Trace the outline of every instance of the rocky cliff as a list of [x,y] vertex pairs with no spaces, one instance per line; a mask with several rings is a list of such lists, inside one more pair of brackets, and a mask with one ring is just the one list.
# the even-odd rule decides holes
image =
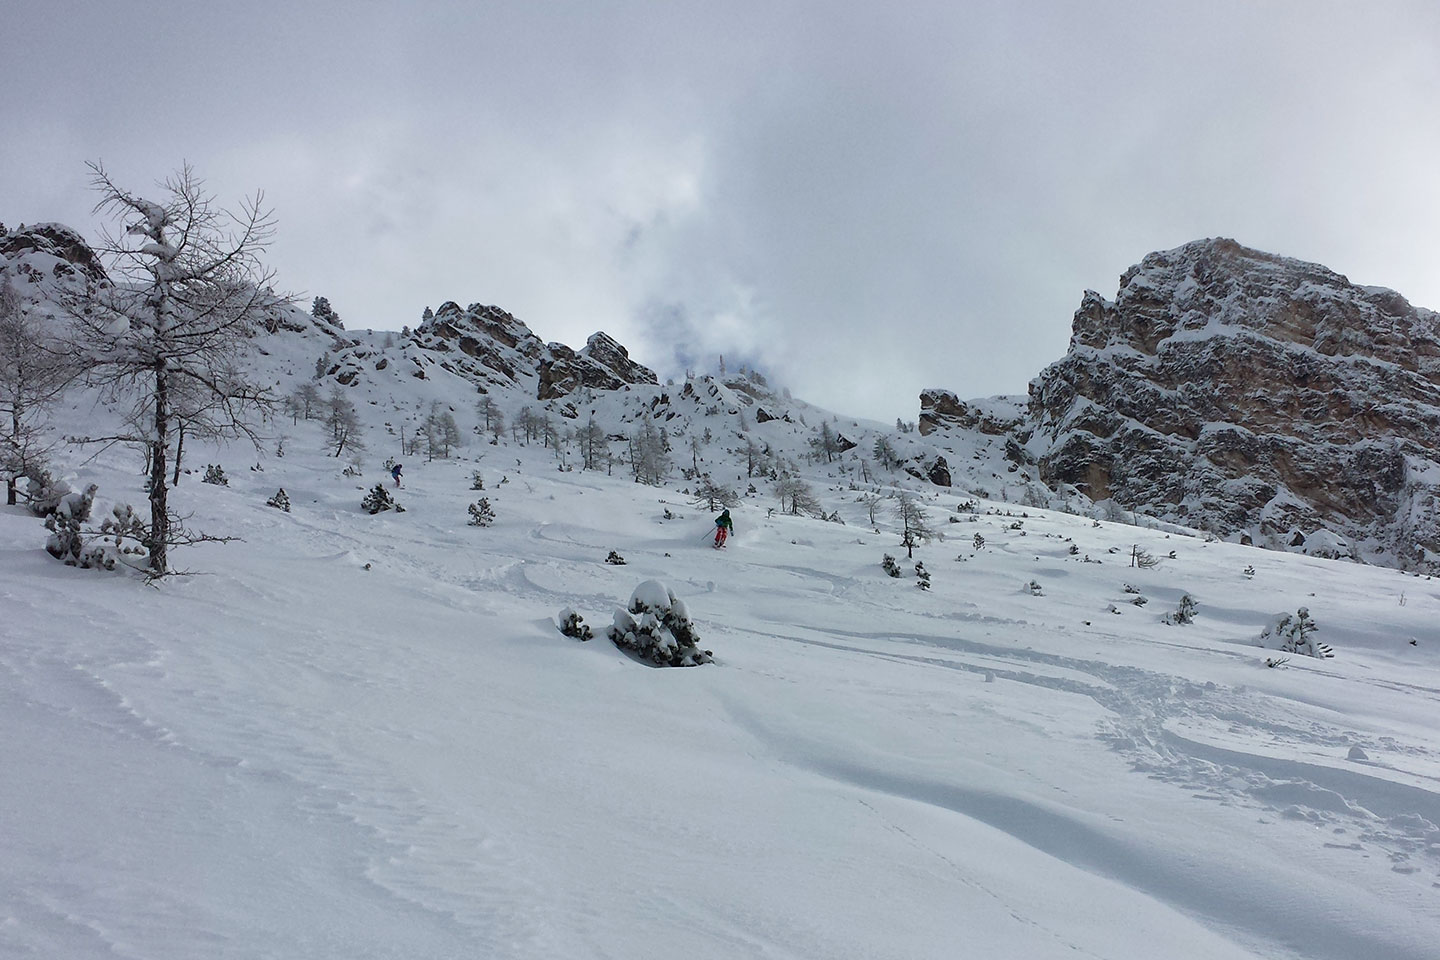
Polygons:
[[1074,317],[1070,352],[1031,382],[1029,416],[1022,436],[1048,484],[1230,536],[1332,556],[1349,556],[1406,568],[1440,572],[1440,314],[1414,307],[1394,291],[1359,286],[1323,266],[1254,251],[1230,240],[1215,238],[1152,254],[1124,274],[1115,301],[1088,290]]

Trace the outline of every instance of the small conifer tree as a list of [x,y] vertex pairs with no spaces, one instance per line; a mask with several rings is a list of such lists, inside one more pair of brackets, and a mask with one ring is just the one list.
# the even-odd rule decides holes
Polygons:
[[488,527],[494,522],[496,516],[487,498],[481,498],[480,500],[469,505],[468,510],[470,518],[468,524],[474,526]]

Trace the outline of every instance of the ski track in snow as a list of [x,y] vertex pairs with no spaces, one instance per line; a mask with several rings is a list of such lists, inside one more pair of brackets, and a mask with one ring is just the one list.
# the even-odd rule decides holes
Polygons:
[[[963,653],[966,658],[913,655],[810,638],[785,637],[794,642],[945,669],[959,670],[1091,698],[1111,714],[1096,735],[1125,756],[1135,770],[1191,791],[1198,797],[1224,803],[1247,802],[1283,816],[1329,827],[1337,837],[1354,831],[1358,839],[1384,851],[1398,872],[1419,872],[1410,862],[1418,855],[1432,868],[1440,867],[1440,792],[1369,775],[1359,770],[1305,763],[1208,745],[1166,729],[1166,724],[1198,718],[1223,723],[1241,739],[1254,741],[1277,735],[1287,740],[1331,747],[1358,747],[1393,752],[1400,749],[1391,738],[1371,738],[1355,731],[1311,725],[1299,728],[1291,718],[1270,716],[1271,706],[1265,698],[1216,687],[1204,688],[1179,678],[1128,667],[1028,650],[1002,647],[946,636],[845,633],[833,629],[829,632],[856,641],[897,641]],[[1435,761],[1433,750],[1411,745],[1403,750]]]

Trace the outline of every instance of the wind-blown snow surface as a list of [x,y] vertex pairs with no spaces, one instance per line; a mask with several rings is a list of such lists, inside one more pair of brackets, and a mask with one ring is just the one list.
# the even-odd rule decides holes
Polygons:
[[[1439,584],[1389,570],[1327,562],[987,502],[973,523],[949,494],[925,502],[948,539],[917,550],[934,577],[929,594],[880,571],[883,552],[905,559],[888,516],[876,534],[848,490],[823,494],[849,525],[765,514],[770,499],[746,499],[725,552],[708,548],[710,516],[677,493],[591,472],[560,472],[540,448],[471,446],[468,461],[406,462],[403,514],[364,515],[358,502],[383,471],[346,479],[302,423],[286,455],[253,472],[231,464],[229,488],[184,479],[175,497],[197,526],[245,540],[174,555],[198,574],[147,587],[134,576],[68,569],[44,554],[42,525],[16,508],[0,508],[0,954],[7,957],[1028,958],[1435,958],[1440,938]],[[640,581],[655,577],[683,599],[716,666],[651,670],[599,639],[583,644],[558,633],[555,614],[571,605],[599,631]],[[1338,656],[1266,668],[1257,635],[1275,615],[1306,605]],[[85,468],[105,511],[119,492],[139,503],[135,465],[115,456]],[[490,528],[467,527],[465,505],[487,495],[499,518]],[[1193,625],[1162,624],[1186,591],[1199,602]],[[1126,567],[1133,543],[1170,558],[1148,571]],[[288,515],[263,503],[283,485],[294,507]]]

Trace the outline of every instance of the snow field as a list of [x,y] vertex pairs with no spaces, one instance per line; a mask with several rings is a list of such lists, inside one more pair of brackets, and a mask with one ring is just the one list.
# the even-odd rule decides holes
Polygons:
[[[712,516],[677,491],[556,467],[539,448],[473,446],[455,463],[405,458],[404,513],[363,514],[358,502],[383,471],[346,479],[306,423],[260,473],[227,464],[229,488],[184,479],[175,496],[197,526],[246,541],[179,552],[174,559],[198,573],[146,588],[131,577],[65,568],[44,554],[41,524],[16,509],[0,509],[0,764],[0,955],[90,957],[1074,957],[1186,957],[1430,958],[1440,937],[1440,749],[1432,721],[1440,687],[1433,627],[1440,609],[1436,585],[1391,571],[1307,559],[986,502],[975,522],[948,523],[955,494],[924,502],[947,539],[918,549],[935,587],[918,591],[888,514],[875,534],[849,490],[819,490],[847,525],[773,515],[763,493],[734,511],[737,534],[724,554],[706,546]],[[599,631],[643,579],[663,580],[686,605],[717,665],[683,670],[649,670],[601,639],[583,644],[560,635],[554,617],[568,605]],[[1267,668],[1255,638],[1270,615],[1307,604],[1338,657]],[[86,468],[104,508],[139,482],[119,451]],[[485,495],[497,511],[493,527],[467,527],[465,505]],[[1161,624],[1185,592],[1200,603],[1193,625]],[[1149,571],[1125,566],[1134,543],[1168,559]],[[878,566],[887,551],[908,575],[892,580]],[[292,514],[263,505],[283,485]],[[1134,608],[1124,582],[1150,599]]]

